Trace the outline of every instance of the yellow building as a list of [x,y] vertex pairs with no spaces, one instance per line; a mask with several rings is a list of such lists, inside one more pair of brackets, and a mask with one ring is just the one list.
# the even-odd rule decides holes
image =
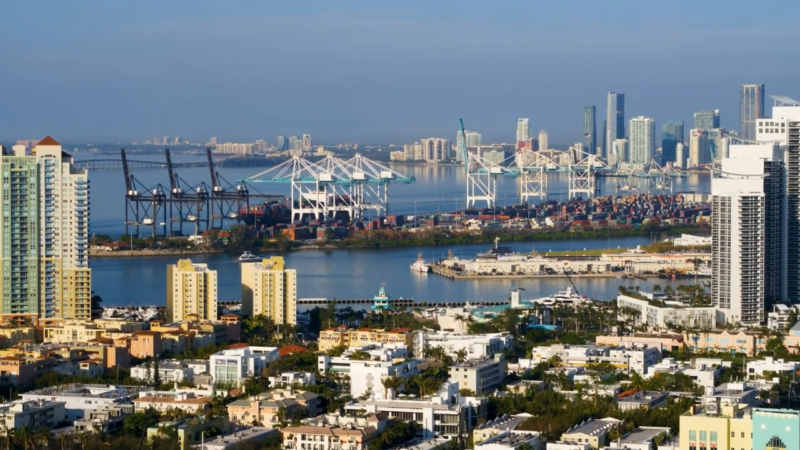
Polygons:
[[43,335],[43,342],[55,344],[84,342],[104,337],[105,330],[90,322],[67,320],[61,324],[44,326]]
[[275,256],[258,263],[246,263],[241,265],[242,313],[247,316],[265,315],[273,320],[275,324],[290,324],[295,325],[297,321],[297,274],[295,269],[286,269],[284,259],[279,256]]
[[209,269],[206,264],[194,264],[188,259],[178,260],[177,264],[167,266],[167,320],[172,322],[186,320],[188,315],[193,314],[201,320],[217,320],[217,272]]
[[415,334],[413,331],[407,328],[400,328],[389,330],[363,328],[359,329],[350,329],[344,326],[320,331],[319,344],[319,351],[327,351],[338,346],[353,347],[359,347],[374,344],[387,344],[402,343],[408,348],[412,347]]
[[703,449],[752,449],[752,436],[753,430],[751,414],[742,409],[743,405],[724,405],[719,407],[719,412],[712,412],[708,405],[704,410],[701,406],[697,406],[680,416],[680,431],[679,444],[680,450]]

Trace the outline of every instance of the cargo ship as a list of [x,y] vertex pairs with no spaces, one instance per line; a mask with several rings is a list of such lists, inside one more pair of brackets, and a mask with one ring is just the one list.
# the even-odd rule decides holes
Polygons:
[[291,208],[284,202],[271,201],[256,205],[252,205],[248,208],[247,206],[241,208],[240,212],[240,216],[244,223],[250,226],[263,227],[268,227],[280,224],[289,224],[291,221]]

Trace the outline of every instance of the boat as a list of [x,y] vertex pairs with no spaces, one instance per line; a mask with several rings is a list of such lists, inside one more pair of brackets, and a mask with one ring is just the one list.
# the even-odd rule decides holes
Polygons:
[[431,270],[431,266],[427,263],[424,260],[421,252],[420,252],[416,261],[409,266],[413,272],[425,273],[428,274]]
[[711,277],[712,275],[712,269],[710,266],[706,265],[700,265],[697,270],[691,270],[687,272],[687,275],[693,276],[704,277]]
[[262,260],[262,258],[247,251],[245,251],[242,255],[235,259],[236,261],[241,262],[257,262]]
[[574,306],[585,303],[589,301],[587,297],[578,295],[572,291],[572,287],[568,287],[565,291],[560,291],[551,296],[532,300],[530,302],[545,306],[555,306],[559,305],[568,306]]
[[494,246],[487,251],[482,253],[478,253],[477,256],[478,259],[497,259],[504,256],[509,256],[514,255],[514,250],[507,246],[503,246],[499,245],[500,239],[499,237],[495,237]]

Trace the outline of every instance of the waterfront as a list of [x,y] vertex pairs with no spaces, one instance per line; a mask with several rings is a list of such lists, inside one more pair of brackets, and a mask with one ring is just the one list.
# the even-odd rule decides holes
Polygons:
[[[417,179],[415,183],[406,185],[399,183],[391,185],[390,212],[404,214],[425,213],[463,209],[466,181],[463,167],[459,165],[410,165],[394,164],[393,169]],[[90,172],[91,188],[91,233],[118,235],[124,233],[125,195],[123,172],[98,172]],[[675,192],[708,192],[710,180],[708,173],[690,173],[685,178],[675,178]],[[517,180],[505,177],[498,177],[498,205],[503,206],[519,203]],[[134,172],[135,178],[148,188],[160,183],[168,187],[168,177],[165,169]],[[209,182],[209,176],[207,167],[181,168],[176,173],[189,184],[196,185],[202,181]],[[550,200],[567,200],[567,174],[554,174],[550,180]],[[252,176],[267,168],[219,168],[220,175],[230,182]],[[279,183],[254,183],[254,187],[265,193],[289,195],[289,185]],[[617,192],[615,188],[616,179],[602,179],[601,183],[601,194],[627,195],[631,192]],[[75,154],[75,160],[105,159],[113,156],[79,152]],[[175,155],[172,159],[176,162],[196,162],[204,160],[204,156]],[[136,155],[137,160],[164,161],[164,154]]]
[[[413,298],[419,302],[467,301],[473,302],[506,300],[511,287],[516,286],[526,289],[524,298],[536,298],[552,294],[567,287],[570,282],[564,278],[518,280],[502,279],[462,280],[454,281],[433,274],[425,275],[412,272],[409,268],[420,250],[427,260],[442,259],[451,249],[456,257],[471,258],[478,252],[487,249],[485,244],[420,249],[408,248],[373,250],[309,250],[284,254],[288,267],[298,270],[298,298],[370,298],[376,294],[382,282],[393,297]],[[159,257],[97,258],[92,259],[92,289],[105,300],[104,306],[161,305],[165,303],[166,281],[166,265],[176,262],[177,256],[157,256]],[[193,262],[205,263],[218,272],[218,298],[222,300],[240,300],[240,264],[231,260],[231,255],[224,254],[192,255]],[[645,237],[629,237],[608,240],[604,239],[531,243],[507,243],[517,252],[529,252],[535,247],[537,251],[556,251],[601,248],[633,247],[649,243]],[[654,284],[665,285],[692,284],[690,280],[672,281],[658,279],[642,280],[626,280],[618,278],[576,278],[574,282],[582,294],[606,301],[616,296],[619,286],[639,285],[644,290]]]

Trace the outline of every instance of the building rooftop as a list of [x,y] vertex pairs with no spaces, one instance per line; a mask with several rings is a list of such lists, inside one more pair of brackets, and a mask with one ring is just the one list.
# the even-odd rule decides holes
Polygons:
[[508,413],[480,425],[475,429],[481,430],[482,429],[490,429],[513,430],[521,423],[528,419],[532,415],[523,413],[518,415],[509,416]]
[[42,145],[45,146],[57,146],[62,145],[50,136],[48,135],[37,143],[36,146]]
[[666,400],[668,394],[667,392],[651,391],[642,391],[626,395],[627,393],[620,394],[617,399],[618,402],[625,403],[639,403],[643,405],[647,405]]
[[278,429],[259,427],[244,427],[228,433],[220,435],[210,439],[206,439],[204,442],[205,445],[213,447],[218,447],[223,446],[226,448],[229,446],[233,446],[241,442],[253,439],[264,438],[269,435],[279,433]]
[[605,418],[603,419],[595,420],[591,419],[576,426],[572,427],[565,432],[564,435],[577,434],[584,434],[594,436],[599,436],[607,432],[619,422],[619,420],[614,418]]
[[149,392],[153,391],[153,387],[143,386],[122,386],[95,384],[67,384],[44,388],[28,392],[20,395],[50,396],[53,397],[57,396],[78,397],[111,398],[116,398],[137,395],[141,392]]
[[639,427],[622,437],[620,442],[624,448],[624,444],[634,444],[639,445],[646,444],[653,441],[655,438],[663,433],[668,435],[670,432],[670,428],[666,427]]
[[464,362],[452,365],[450,368],[481,368],[486,367],[497,364],[499,361],[493,358],[485,358],[483,359],[478,359],[468,360]]
[[495,444],[507,446],[510,448],[515,448],[539,436],[541,434],[537,432],[506,432],[475,445],[476,449],[486,445],[491,445]]

